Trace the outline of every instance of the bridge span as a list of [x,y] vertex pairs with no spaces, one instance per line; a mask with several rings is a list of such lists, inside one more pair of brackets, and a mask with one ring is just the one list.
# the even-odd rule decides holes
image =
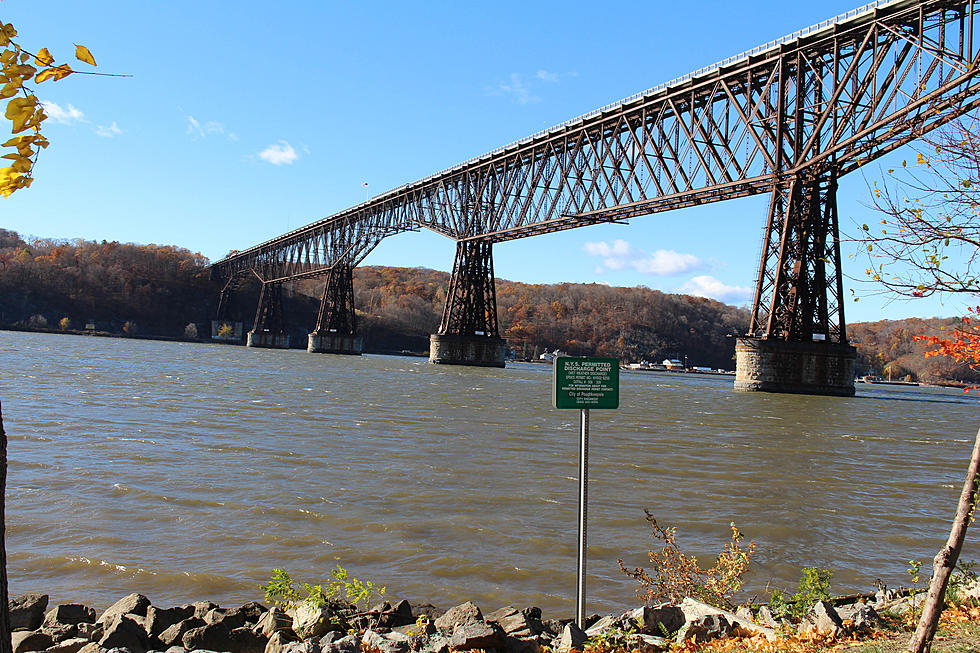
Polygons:
[[213,263],[210,271],[230,290],[242,275],[259,277],[263,289],[249,345],[282,347],[284,337],[277,323],[282,283],[319,276],[326,279],[317,323],[309,338],[309,351],[359,353],[350,273],[385,236],[426,228],[456,241],[456,256],[442,321],[430,344],[430,362],[503,366],[505,345],[497,323],[492,254],[494,243],[762,193],[770,196],[749,332],[736,343],[736,389],[853,395],[854,348],[848,345],[843,305],[836,193],[838,178],[980,105],[975,0],[880,0],[698,70],[371,199]]

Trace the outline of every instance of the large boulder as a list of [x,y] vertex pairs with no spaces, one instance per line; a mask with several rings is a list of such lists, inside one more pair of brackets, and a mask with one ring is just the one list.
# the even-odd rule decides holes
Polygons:
[[206,624],[210,624],[221,623],[230,630],[245,626],[245,615],[238,609],[229,609],[215,608],[206,613],[203,618]]
[[255,632],[250,627],[241,627],[230,630],[229,639],[227,650],[233,653],[263,653],[267,643],[267,638]]
[[[742,636],[762,635],[772,642],[778,636],[774,629],[759,625],[748,619],[742,618],[730,612],[693,599],[689,597],[685,597],[679,606],[683,613],[688,625],[701,618],[719,614],[728,625],[726,636],[732,633]],[[710,620],[703,625],[712,627]]]
[[206,625],[202,618],[195,617],[190,617],[169,627],[162,632],[157,637],[163,645],[169,647],[177,645],[182,645],[182,639],[185,633],[193,629],[202,627]]
[[800,626],[801,632],[814,632],[835,635],[841,633],[844,629],[843,621],[833,606],[829,602],[821,600],[816,602],[804,618]]
[[8,599],[8,607],[11,630],[26,630],[33,631],[40,627],[44,618],[49,599],[47,594],[29,593]]
[[230,651],[230,635],[231,631],[224,623],[218,622],[191,629],[185,632],[181,638],[181,642],[184,648],[190,651],[197,649],[203,649],[211,651]]
[[477,649],[494,649],[503,646],[506,640],[505,634],[497,624],[481,620],[471,620],[456,626],[451,638],[451,649],[467,651]]
[[588,640],[588,636],[573,622],[565,626],[557,643],[555,649],[559,653],[566,653],[572,649],[583,650],[585,645]]
[[41,631],[16,631],[11,634],[12,653],[26,653],[30,651],[42,651],[52,646],[54,642],[51,636]]
[[292,618],[283,610],[280,607],[276,606],[262,614],[253,629],[267,638],[271,638],[274,633],[282,631],[287,631],[292,632]]
[[326,636],[320,640],[320,644],[322,653],[361,653],[361,636],[358,634],[351,634],[344,637],[330,641],[323,641],[329,638]]
[[410,603],[406,600],[402,600],[393,606],[389,605],[388,609],[381,612],[378,619],[378,627],[393,628],[409,625],[415,623],[416,618],[413,614],[413,609]]
[[631,651],[638,649],[642,651],[657,652],[668,651],[671,644],[666,638],[658,636],[642,633],[636,633],[630,635],[627,642]]
[[284,649],[291,643],[296,641],[295,636],[291,630],[281,630],[276,632],[270,637],[264,650],[264,653],[284,653]]
[[46,653],[77,653],[84,647],[89,644],[89,640],[86,638],[79,637],[69,639],[56,643],[52,646],[46,649]]
[[42,623],[43,628],[57,624],[72,625],[76,625],[80,623],[95,623],[96,619],[96,613],[94,609],[80,604],[60,604],[47,612]]
[[380,653],[407,653],[410,649],[411,638],[404,634],[396,632],[383,633],[370,629],[365,631],[361,637],[361,645],[363,649],[380,651]]
[[194,611],[193,616],[203,619],[206,614],[212,610],[220,607],[219,605],[210,601],[200,601],[190,604]]
[[141,617],[145,617],[151,604],[150,600],[144,595],[137,593],[133,593],[121,599],[104,611],[96,623],[107,623],[114,615],[137,615]]
[[479,608],[471,602],[466,602],[452,608],[436,619],[435,624],[436,628],[440,631],[451,635],[456,628],[465,623],[483,620],[483,616]]
[[145,653],[148,649],[148,637],[144,628],[126,614],[117,612],[109,616],[107,620],[103,621],[104,630],[99,642],[99,646],[106,649],[119,648],[126,648],[132,653]]
[[512,606],[507,606],[487,615],[487,621],[494,622],[509,636],[521,638],[528,638],[536,636],[539,631],[534,630],[526,615]]
[[157,637],[163,632],[172,626],[193,616],[194,611],[192,606],[186,605],[184,606],[165,608],[158,608],[154,606],[147,607],[146,622],[146,629],[149,635],[153,637]]
[[262,604],[254,601],[243,604],[239,609],[245,617],[246,622],[255,624],[263,614],[268,611],[269,608]]
[[698,617],[688,621],[678,634],[678,640],[683,641],[691,641],[696,644],[701,644],[719,638],[727,637],[733,633],[733,624],[722,613],[714,613]]
[[327,608],[321,607],[315,607],[303,602],[297,609],[292,621],[292,630],[301,640],[305,640],[319,637],[332,630],[338,629],[339,620],[334,613]]
[[641,632],[657,636],[662,636],[676,632],[683,626],[686,620],[684,612],[680,607],[667,603],[663,603],[652,606],[644,606],[633,611],[630,616],[638,625]]

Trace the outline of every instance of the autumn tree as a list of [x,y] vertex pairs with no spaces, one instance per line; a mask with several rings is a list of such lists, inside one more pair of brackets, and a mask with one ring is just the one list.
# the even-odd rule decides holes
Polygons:
[[[880,217],[878,225],[862,225],[862,243],[871,257],[867,275],[891,292],[910,297],[922,297],[938,293],[978,293],[980,286],[980,153],[979,119],[974,114],[947,126],[923,142],[914,162],[903,161],[901,169],[888,170],[888,179],[872,185],[872,203]],[[938,626],[950,577],[955,567],[976,508],[980,462],[980,435],[978,431],[949,537],[933,561],[933,574],[919,623],[910,643],[911,653],[928,652]],[[928,341],[937,347],[926,356],[945,355],[976,368],[980,368],[980,332],[968,316],[950,338],[928,337]]]

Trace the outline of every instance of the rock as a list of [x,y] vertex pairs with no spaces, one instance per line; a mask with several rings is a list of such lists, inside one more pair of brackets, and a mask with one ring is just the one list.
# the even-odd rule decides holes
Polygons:
[[291,630],[281,630],[273,633],[269,639],[263,653],[283,653],[284,648],[289,644],[295,641],[295,637]]
[[145,653],[148,649],[148,637],[145,629],[125,613],[112,613],[102,624],[105,630],[98,642],[101,648],[109,649],[118,647],[127,649],[132,653]]
[[451,641],[450,639],[438,634],[436,634],[429,637],[423,649],[427,653],[450,653]]
[[393,628],[400,626],[404,626],[415,623],[416,617],[413,616],[413,610],[411,604],[406,600],[402,600],[381,614],[378,621],[378,626],[382,627]]
[[281,649],[282,653],[321,653],[318,643],[314,640],[309,641],[305,641],[291,642],[283,645]]
[[697,617],[688,621],[678,634],[678,640],[683,641],[690,640],[697,644],[732,635],[733,628],[732,624],[721,612]]
[[24,653],[28,651],[42,651],[52,646],[54,642],[50,635],[41,631],[16,631],[11,634],[12,653]]
[[479,608],[471,602],[466,602],[452,608],[435,620],[435,627],[440,631],[451,635],[457,627],[465,623],[475,621],[483,621],[483,616]]
[[876,610],[869,605],[863,604],[853,604],[846,606],[840,606],[836,608],[837,613],[842,622],[845,629],[850,632],[875,630],[881,626],[882,621]]
[[474,620],[463,623],[456,627],[451,638],[451,648],[459,650],[488,649],[497,648],[505,644],[505,636],[502,630],[496,624],[480,620]]
[[221,623],[230,630],[241,627],[245,625],[245,615],[238,609],[230,609],[214,608],[206,613],[203,618],[206,624],[210,624]]
[[151,603],[147,597],[138,593],[133,593],[121,599],[107,609],[98,619],[96,623],[106,623],[113,615],[138,615],[144,618]]
[[245,617],[246,622],[251,623],[256,623],[263,614],[270,609],[263,604],[253,601],[241,605],[240,611]]
[[[91,642],[81,648],[77,653],[101,653],[103,650],[98,644],[97,642]],[[183,652],[183,649],[180,650]]]
[[85,637],[92,642],[96,642],[101,638],[104,631],[104,626],[100,624],[91,624],[82,622],[76,625],[77,635],[79,637]]
[[374,630],[370,629],[365,631],[361,638],[361,647],[368,650],[377,650],[383,653],[406,653],[409,651],[411,638],[401,633],[394,632],[382,634]]
[[600,637],[605,633],[615,627],[619,619],[620,618],[610,615],[608,615],[595,622],[593,625],[584,631],[588,638],[593,638]]
[[628,640],[631,650],[638,649],[646,651],[654,651],[659,652],[668,650],[670,646],[670,642],[664,637],[657,636],[640,633],[637,633],[630,636]]
[[488,615],[486,620],[497,623],[504,633],[512,637],[525,638],[529,638],[535,636],[538,632],[533,629],[526,615],[512,606],[507,606]]
[[243,626],[231,630],[229,636],[229,641],[227,650],[233,653],[263,653],[267,643],[267,638],[253,631],[251,628]]
[[753,614],[750,608],[745,606],[741,606],[736,610],[735,614],[740,620],[749,621],[753,621]]
[[257,632],[270,639],[274,633],[282,631],[291,631],[293,619],[283,610],[277,606],[264,613],[259,619],[253,628]]
[[58,624],[76,625],[80,623],[95,623],[96,619],[96,613],[94,609],[80,604],[60,604],[46,613],[42,623],[43,627]]
[[685,597],[680,606],[687,622],[689,624],[701,617],[720,614],[729,625],[729,633],[733,632],[741,636],[763,635],[770,641],[776,639],[777,635],[774,629],[759,625],[750,620],[743,619],[732,613],[698,601],[689,597]]
[[54,623],[54,624],[43,626],[40,630],[51,637],[54,642],[58,643],[78,636],[77,626],[68,624]]
[[663,636],[674,633],[681,629],[686,621],[685,612],[679,607],[666,602],[658,605],[644,607],[634,612],[642,612],[642,619],[639,615],[633,616],[643,632],[657,636]]
[[208,624],[187,630],[180,639],[184,648],[188,650],[203,649],[214,651],[229,651],[230,629],[222,622]]
[[12,630],[27,630],[32,631],[38,629],[42,624],[48,604],[49,598],[47,594],[30,593],[9,599],[8,604],[10,624]]
[[194,611],[192,616],[203,619],[206,614],[212,610],[220,607],[219,605],[210,601],[200,601],[190,604]]
[[352,634],[345,637],[326,643],[324,641],[327,637],[322,638],[320,641],[322,653],[361,653],[361,636],[356,634]]
[[828,601],[817,601],[804,618],[800,626],[801,632],[811,632],[824,633],[835,635],[843,631],[843,623],[840,617],[834,608]]
[[764,605],[760,607],[756,617],[759,623],[765,626],[776,629],[780,627],[780,623],[776,619],[771,610],[768,606]]
[[319,637],[336,627],[338,620],[332,612],[327,609],[315,607],[305,603],[298,607],[292,621],[292,630],[300,640],[305,640]]
[[412,608],[412,612],[413,620],[417,620],[419,616],[425,615],[430,621],[434,623],[436,619],[443,615],[445,611],[431,604],[425,603],[427,604],[413,605]]
[[148,633],[151,637],[156,637],[172,626],[180,622],[193,616],[194,610],[192,606],[187,605],[185,606],[166,608],[162,609],[151,606],[147,609],[145,626]]
[[554,637],[559,637],[562,633],[568,621],[549,619],[541,620],[542,630]]
[[565,653],[573,649],[582,651],[588,639],[587,635],[572,621],[565,626],[556,645],[556,651],[559,653]]
[[157,636],[161,643],[166,646],[182,645],[182,639],[184,634],[191,629],[203,627],[207,624],[202,619],[195,617],[190,617],[169,627]]
[[47,649],[46,648],[46,653],[77,653],[84,647],[89,644],[89,640],[85,638],[71,638],[55,644]]

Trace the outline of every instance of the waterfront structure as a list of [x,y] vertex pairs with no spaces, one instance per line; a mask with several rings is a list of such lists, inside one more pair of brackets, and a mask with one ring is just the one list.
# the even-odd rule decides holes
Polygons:
[[[736,342],[736,389],[852,395],[855,351],[847,342],[843,305],[836,193],[838,178],[980,105],[974,0],[880,0],[704,68],[420,180],[388,191],[356,206],[219,261],[211,267],[219,279],[254,273],[267,287],[309,277],[326,277],[321,311],[354,311],[336,296],[334,268],[353,268],[387,235],[428,228],[457,241],[456,258],[441,325],[429,344],[431,362],[503,366],[505,346],[498,329],[492,259],[494,243],[762,193],[770,197],[749,332]],[[260,306],[253,332],[266,333],[274,316]]]

